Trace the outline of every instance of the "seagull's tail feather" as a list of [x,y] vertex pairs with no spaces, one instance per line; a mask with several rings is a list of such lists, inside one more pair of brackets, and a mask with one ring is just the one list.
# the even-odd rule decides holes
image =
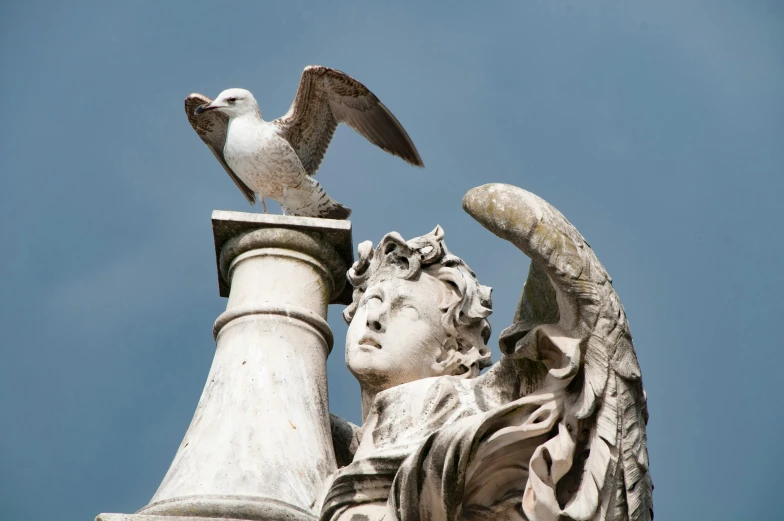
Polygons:
[[330,199],[330,202],[333,203],[328,210],[322,213],[320,217],[331,219],[346,220],[351,214],[351,209],[346,207],[343,205],[332,199]]
[[346,219],[351,215],[351,210],[329,197],[318,182],[313,178],[308,176],[304,180],[302,184],[295,188],[286,190],[282,204],[286,210],[290,214],[298,216],[315,217],[333,219]]

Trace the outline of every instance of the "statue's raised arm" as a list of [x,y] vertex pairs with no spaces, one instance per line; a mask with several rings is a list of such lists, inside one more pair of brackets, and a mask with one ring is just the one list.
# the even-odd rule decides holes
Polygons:
[[652,520],[652,484],[648,468],[645,428],[648,416],[641,375],[625,313],[606,271],[582,236],[556,209],[542,199],[518,187],[500,184],[489,184],[470,190],[463,199],[463,208],[491,232],[512,243],[531,258],[531,268],[513,324],[501,334],[500,346],[508,360],[523,359],[545,363],[548,373],[539,389],[505,408],[505,413],[493,415],[471,458],[466,477],[466,492],[470,494],[471,480],[479,482],[473,487],[482,488],[479,472],[487,479],[505,464],[494,460],[525,437],[525,431],[537,423],[554,424],[551,438],[534,449],[523,499],[523,514],[530,520],[570,519],[579,520]]

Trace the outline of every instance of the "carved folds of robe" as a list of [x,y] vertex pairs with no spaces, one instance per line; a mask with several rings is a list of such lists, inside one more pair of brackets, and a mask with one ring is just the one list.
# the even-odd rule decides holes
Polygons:
[[[338,471],[324,499],[321,521],[339,520],[343,512],[354,506],[370,503],[387,503],[387,519],[406,521],[425,519],[480,519],[515,520],[526,519],[522,501],[529,478],[529,462],[537,463],[536,448],[557,441],[563,459],[570,459],[575,444],[569,432],[559,433],[565,390],[572,377],[556,378],[552,374],[570,366],[570,360],[562,355],[559,365],[542,379],[545,369],[525,359],[515,360],[505,357],[488,372],[475,379],[446,376],[425,379],[398,386],[379,393],[359,434],[360,442],[352,463]],[[548,473],[561,462],[556,457],[541,455],[543,475],[536,477],[536,482],[553,483]],[[554,500],[555,487],[545,485]],[[539,391],[527,394],[531,387],[539,387]]]

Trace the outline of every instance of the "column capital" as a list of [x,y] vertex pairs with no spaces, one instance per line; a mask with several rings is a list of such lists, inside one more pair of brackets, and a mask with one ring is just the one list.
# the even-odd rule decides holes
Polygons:
[[345,273],[353,263],[352,233],[351,222],[340,220],[215,210],[212,214],[212,223],[219,283],[219,294],[223,297],[229,297],[231,283],[230,279],[232,262],[239,256],[251,250],[267,247],[283,248],[315,257],[331,272],[333,287],[330,303],[351,304],[352,292],[350,285],[346,283]]

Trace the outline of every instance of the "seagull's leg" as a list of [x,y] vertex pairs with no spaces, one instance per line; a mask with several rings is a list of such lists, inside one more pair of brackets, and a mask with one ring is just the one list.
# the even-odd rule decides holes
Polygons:
[[283,190],[283,198],[281,206],[282,213],[284,216],[287,215],[286,198],[286,188],[284,185]]
[[262,196],[259,197],[259,198],[261,202],[262,210],[263,208],[263,213],[267,214],[267,210],[265,202],[265,198]]

